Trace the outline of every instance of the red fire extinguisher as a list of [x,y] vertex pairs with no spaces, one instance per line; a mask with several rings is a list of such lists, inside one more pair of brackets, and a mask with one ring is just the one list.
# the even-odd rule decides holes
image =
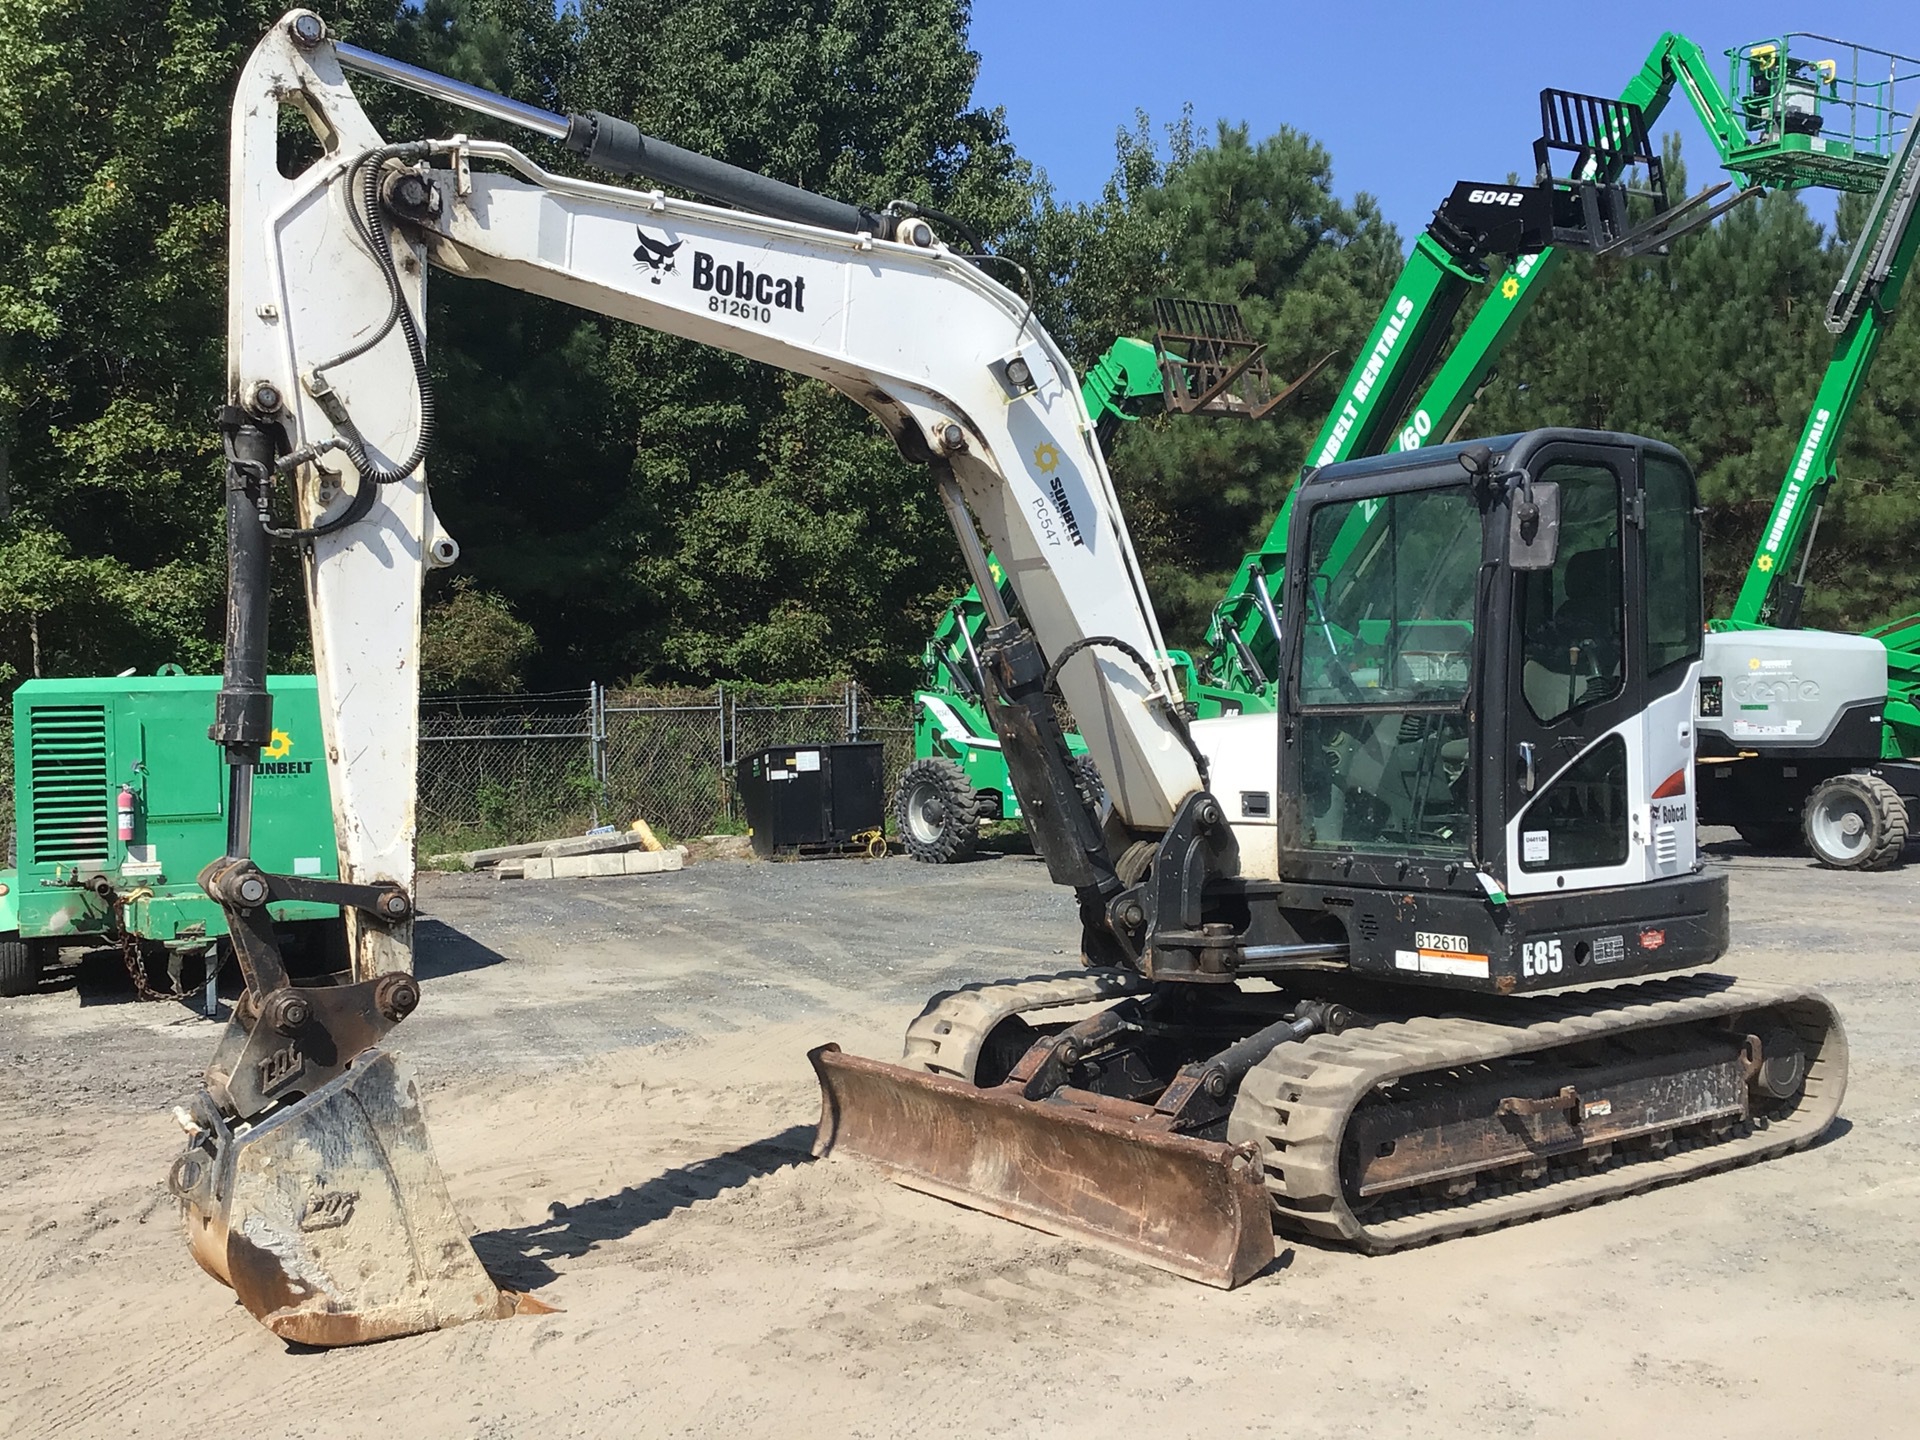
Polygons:
[[135,801],[132,786],[123,784],[120,788],[116,801],[117,821],[117,836],[120,842],[125,843],[131,842],[134,837],[134,817]]

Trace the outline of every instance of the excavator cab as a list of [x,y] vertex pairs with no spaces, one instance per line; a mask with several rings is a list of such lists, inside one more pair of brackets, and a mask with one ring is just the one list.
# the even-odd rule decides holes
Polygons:
[[[1278,786],[1301,801],[1282,810],[1277,844],[1282,875],[1352,890],[1355,914],[1378,913],[1382,943],[1352,945],[1354,967],[1517,991],[1584,970],[1600,936],[1587,934],[1578,912],[1590,906],[1617,940],[1625,904],[1666,932],[1659,946],[1602,962],[1622,969],[1671,968],[1678,954],[1706,964],[1725,948],[1724,907],[1716,879],[1695,873],[1688,722],[1703,630],[1693,478],[1679,455],[1648,440],[1596,432],[1546,430],[1329,467],[1305,484],[1296,506],[1297,554],[1284,613],[1294,617]],[[1527,966],[1532,897],[1552,897],[1566,969]],[[1465,935],[1471,960],[1419,958],[1413,930]],[[1497,889],[1505,911],[1482,903]]]

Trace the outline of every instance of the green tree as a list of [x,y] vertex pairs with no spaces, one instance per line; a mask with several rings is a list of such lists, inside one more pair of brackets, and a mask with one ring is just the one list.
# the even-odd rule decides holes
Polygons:
[[423,689],[430,693],[502,693],[521,689],[525,665],[538,646],[533,628],[516,618],[500,597],[477,589],[467,576],[452,581],[445,596],[427,608],[422,624],[421,665]]

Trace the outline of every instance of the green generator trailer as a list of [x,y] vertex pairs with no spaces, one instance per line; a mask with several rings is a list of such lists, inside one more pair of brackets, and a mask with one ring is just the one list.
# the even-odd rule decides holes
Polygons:
[[[226,928],[222,911],[195,883],[201,867],[226,851],[227,780],[220,750],[208,737],[220,678],[174,674],[35,680],[20,685],[13,698],[14,852],[0,876],[0,995],[23,995],[36,987],[43,969],[62,945],[119,946],[141,984],[148,968],[164,964],[178,989],[184,961],[197,961],[210,981]],[[252,829],[254,854],[269,871],[337,879],[338,863],[322,744],[316,681],[312,676],[276,676],[270,679],[275,728],[255,781]],[[339,910],[329,904],[277,903],[272,912],[317,964],[333,945]]]

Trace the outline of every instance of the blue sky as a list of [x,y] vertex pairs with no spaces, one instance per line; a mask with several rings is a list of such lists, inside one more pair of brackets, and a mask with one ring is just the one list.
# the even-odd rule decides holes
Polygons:
[[[973,47],[982,55],[976,103],[1004,106],[1013,139],[1023,156],[1046,171],[1062,199],[1093,200],[1113,169],[1115,132],[1144,108],[1158,128],[1191,100],[1197,127],[1209,135],[1216,119],[1247,122],[1258,137],[1287,124],[1311,133],[1332,152],[1337,193],[1372,192],[1409,242],[1458,179],[1501,180],[1511,171],[1529,174],[1542,86],[1616,96],[1665,29],[1679,29],[1717,58],[1724,49],[1792,30],[1808,30],[1910,55],[1920,55],[1920,4],[1913,0],[1611,0],[1607,3],[1497,0],[1360,0],[1313,4],[1260,0],[1211,5],[1170,0],[974,0]],[[1681,131],[1693,190],[1709,181],[1709,143],[1685,101],[1677,96],[1656,128]]]

